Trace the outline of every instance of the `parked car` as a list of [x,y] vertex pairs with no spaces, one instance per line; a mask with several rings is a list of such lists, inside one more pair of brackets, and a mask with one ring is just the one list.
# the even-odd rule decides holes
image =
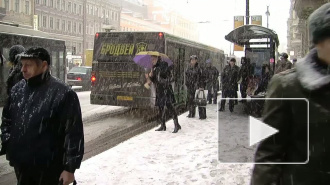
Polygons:
[[92,67],[88,66],[80,66],[78,67],[74,67],[68,72],[67,77],[67,83],[71,86],[82,86],[83,90],[90,90],[91,88],[91,75]]

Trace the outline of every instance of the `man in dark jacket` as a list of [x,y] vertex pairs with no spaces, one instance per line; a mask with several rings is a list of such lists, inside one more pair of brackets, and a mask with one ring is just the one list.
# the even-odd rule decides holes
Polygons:
[[276,66],[275,73],[276,74],[277,74],[284,71],[292,68],[292,64],[288,59],[288,55],[287,53],[283,53],[279,56],[281,56],[281,60],[279,61],[278,62]]
[[2,116],[1,133],[2,148],[0,154],[5,154],[10,165],[14,167],[17,179],[19,184],[37,184],[58,185],[59,181],[63,179],[63,184],[67,185],[74,181],[74,171],[79,168],[84,154],[84,140],[82,119],[79,101],[76,93],[66,85],[50,75],[49,71],[50,61],[50,56],[47,50],[40,48],[31,48],[21,55],[22,71],[25,80],[18,82],[11,90],[12,95],[4,107]]
[[[230,64],[225,67],[221,76],[221,81],[223,86],[222,93],[221,107],[219,111],[224,111],[225,109],[226,98],[228,97],[231,98],[235,98],[235,94],[238,80],[239,72],[235,66],[236,60],[237,59],[233,58],[230,60]],[[231,99],[229,101],[229,108],[230,112],[233,112],[234,106],[234,101],[235,100]]]
[[[243,79],[242,80],[240,84],[240,89],[242,99],[247,97],[247,91],[246,93],[248,86],[249,80],[253,74],[253,68],[251,64],[250,63],[250,59],[245,57],[242,57],[241,59],[241,63],[242,65],[239,72],[239,77]],[[242,102],[245,102],[245,100],[242,100]]]
[[[199,66],[197,62],[198,58],[195,54],[190,57],[190,65],[187,70],[185,74],[186,76],[186,80],[185,84],[187,88],[187,102],[189,111],[188,118],[192,118],[196,116],[195,115],[196,106],[194,102],[196,89],[197,90],[204,90],[205,86],[206,86],[205,79],[205,74]],[[202,119],[206,119],[206,108],[204,107],[199,107],[199,118]]]
[[217,95],[219,83],[218,79],[219,75],[219,72],[216,67],[212,65],[212,61],[210,59],[206,61],[207,66],[206,69],[205,73],[206,75],[206,85],[208,90],[208,94],[207,99],[210,105],[212,102],[212,97],[213,99],[213,104],[216,104],[217,102]]
[[[279,130],[278,134],[266,139],[259,144],[255,157],[255,162],[307,162],[307,164],[297,165],[261,164],[255,165],[252,176],[251,185],[264,185],[268,184],[283,185],[299,184],[300,185],[325,185],[330,184],[330,139],[329,135],[330,125],[330,26],[330,3],[326,3],[310,15],[308,22],[310,37],[315,46],[305,57],[297,62],[295,68],[276,75],[272,78],[267,94],[268,98],[305,98],[309,100],[309,105],[304,101],[276,101],[266,100],[264,116],[264,122]],[[306,134],[309,127],[309,138]],[[309,126],[307,124],[309,118]]]
[[[173,133],[177,133],[181,128],[181,127],[178,122],[178,117],[175,109],[173,105],[174,102],[175,104],[175,99],[174,94],[171,83],[171,73],[170,68],[169,68],[167,63],[163,61],[161,61],[161,58],[156,56],[152,56],[153,69],[149,74],[150,80],[155,84],[156,88],[156,106],[158,106],[161,119],[161,126],[155,131],[166,131],[166,127],[165,123],[166,121],[166,117],[168,113],[172,113],[173,115],[174,125],[175,127]],[[165,111],[167,109],[169,112]]]
[[15,45],[11,47],[9,51],[9,61],[11,62],[12,66],[12,68],[10,69],[8,78],[6,82],[7,86],[7,94],[10,95],[11,88],[17,83],[23,79],[23,75],[21,71],[21,67],[22,67],[20,60],[19,54],[25,52],[25,48],[23,46],[19,45]]

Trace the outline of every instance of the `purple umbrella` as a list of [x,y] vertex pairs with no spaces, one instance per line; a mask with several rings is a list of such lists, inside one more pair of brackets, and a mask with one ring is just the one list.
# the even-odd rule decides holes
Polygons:
[[164,61],[169,64],[167,65],[169,66],[173,65],[173,63],[169,58],[167,55],[157,52],[153,51],[146,51],[142,52],[139,52],[133,59],[134,62],[140,66],[146,68],[150,69],[153,66],[151,60],[151,56],[161,56],[162,61]]

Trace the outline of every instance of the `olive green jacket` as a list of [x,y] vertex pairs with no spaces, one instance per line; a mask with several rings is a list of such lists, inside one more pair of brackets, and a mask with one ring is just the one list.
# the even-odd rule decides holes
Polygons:
[[307,164],[257,164],[254,168],[251,181],[251,185],[321,185],[330,184],[330,73],[330,69],[321,68],[316,65],[317,52],[314,48],[307,56],[296,63],[296,68],[288,70],[278,74],[273,77],[268,88],[267,94],[268,98],[302,98],[309,101],[299,100],[266,100],[264,111],[263,121],[267,124],[279,130],[278,133],[266,139],[259,144],[255,157],[255,162],[291,162],[300,163],[307,162]]

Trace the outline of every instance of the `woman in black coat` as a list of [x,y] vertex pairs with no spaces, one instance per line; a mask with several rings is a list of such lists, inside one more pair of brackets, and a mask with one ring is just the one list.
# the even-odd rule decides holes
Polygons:
[[175,127],[173,133],[177,133],[181,128],[181,127],[178,122],[178,118],[177,114],[173,105],[174,102],[175,104],[175,99],[173,91],[171,84],[171,72],[169,68],[167,63],[163,61],[161,61],[161,58],[156,56],[152,56],[153,69],[152,70],[149,74],[150,80],[155,84],[156,88],[156,106],[158,106],[161,119],[161,126],[155,131],[165,131],[166,129],[166,124],[165,126],[166,118],[166,112],[165,107],[173,114],[173,118]]

